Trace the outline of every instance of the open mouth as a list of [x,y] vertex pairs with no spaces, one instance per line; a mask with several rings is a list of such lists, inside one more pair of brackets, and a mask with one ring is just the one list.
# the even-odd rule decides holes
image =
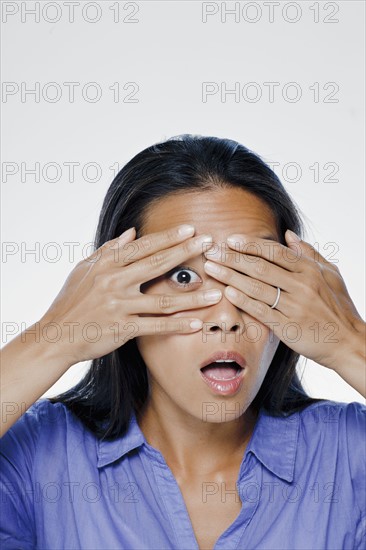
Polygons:
[[244,369],[235,361],[231,360],[218,360],[208,364],[200,369],[203,375],[207,378],[211,380],[221,381],[225,380],[226,381],[232,380],[238,377]]

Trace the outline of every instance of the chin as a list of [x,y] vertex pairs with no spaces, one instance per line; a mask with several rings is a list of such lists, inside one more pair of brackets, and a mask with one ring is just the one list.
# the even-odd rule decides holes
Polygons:
[[212,399],[212,400],[203,401],[201,405],[200,418],[204,423],[224,423],[236,421],[239,421],[243,414],[247,411],[249,404],[241,400],[235,399],[224,400],[220,399],[216,400]]

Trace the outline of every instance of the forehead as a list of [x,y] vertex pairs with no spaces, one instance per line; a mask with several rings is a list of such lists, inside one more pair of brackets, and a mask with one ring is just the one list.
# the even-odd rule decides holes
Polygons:
[[230,233],[245,233],[251,236],[271,236],[278,240],[275,217],[268,205],[258,197],[248,192],[238,188],[228,188],[226,189],[210,190],[199,192],[189,192],[169,195],[148,206],[144,214],[144,220],[141,235],[163,231],[181,224],[189,223],[195,226],[196,230],[195,235],[207,233],[212,234],[215,242],[224,241]]

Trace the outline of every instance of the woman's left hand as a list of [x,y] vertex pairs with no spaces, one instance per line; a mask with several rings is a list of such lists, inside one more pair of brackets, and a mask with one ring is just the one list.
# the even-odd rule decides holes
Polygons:
[[[233,234],[233,240],[228,242],[229,247],[224,254],[220,249],[214,254],[215,246],[204,254],[209,261],[204,264],[207,273],[227,285],[225,289],[225,296],[235,305],[271,329],[275,335],[289,347],[298,353],[328,368],[342,372],[344,362],[350,359],[350,354],[362,351],[366,325],[358,313],[350,297],[343,279],[337,266],[329,262],[313,247],[305,241],[297,241],[295,234],[288,230],[285,235],[287,247],[275,241]],[[277,297],[277,286],[281,289],[279,301],[274,309],[270,309]],[[220,272],[216,273],[208,269],[211,264],[219,266]]]

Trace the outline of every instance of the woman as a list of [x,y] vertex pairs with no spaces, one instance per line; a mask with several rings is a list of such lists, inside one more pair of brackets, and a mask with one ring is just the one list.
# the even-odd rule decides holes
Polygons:
[[[233,548],[362,548],[365,542],[365,451],[362,443],[365,427],[366,407],[358,402],[342,403],[308,397],[295,372],[300,353],[335,372],[365,396],[364,323],[351,300],[339,270],[298,237],[304,230],[297,208],[272,170],[257,155],[233,140],[185,135],[146,148],[125,165],[109,187],[101,212],[93,254],[74,268],[59,294],[41,320],[3,348],[3,436],[1,440],[2,548],[228,549]],[[75,387],[53,399],[38,399],[73,364],[92,359],[91,369]]]

